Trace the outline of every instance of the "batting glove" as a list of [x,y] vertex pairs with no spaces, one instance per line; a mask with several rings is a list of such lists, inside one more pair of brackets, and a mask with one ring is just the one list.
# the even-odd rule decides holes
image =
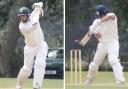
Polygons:
[[42,8],[43,6],[43,2],[37,2],[39,3],[34,3],[32,7],[34,10],[37,6],[37,8]]

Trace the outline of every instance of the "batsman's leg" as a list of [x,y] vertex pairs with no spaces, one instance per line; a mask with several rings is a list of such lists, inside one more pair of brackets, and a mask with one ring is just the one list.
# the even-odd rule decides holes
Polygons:
[[95,56],[94,55],[94,60],[90,63],[88,72],[86,81],[85,82],[86,85],[91,84],[89,83],[93,83],[92,82],[96,77],[97,71],[98,73],[99,66],[102,62],[103,61],[105,56],[106,56],[107,53],[105,45],[104,45],[100,43],[99,42],[97,49]]
[[19,73],[17,79],[16,85],[16,89],[22,89],[22,86],[24,82],[30,75],[32,71],[32,67],[34,60],[34,49],[30,48],[27,46],[25,46],[24,51],[24,64]]
[[42,88],[42,84],[45,72],[46,60],[47,52],[48,50],[47,45],[43,45],[43,47],[39,48],[35,61],[34,73],[34,77],[33,84],[34,89],[41,89]]
[[21,69],[19,73],[17,78],[16,89],[22,89],[22,86],[25,80],[30,76],[31,72],[32,71],[22,68]]
[[118,58],[119,50],[119,45],[118,41],[114,40],[112,44],[110,46],[108,50],[108,55],[109,63],[111,64],[115,77],[115,78],[117,82],[117,84],[124,84],[125,83],[125,79],[123,73],[123,68],[120,63]]

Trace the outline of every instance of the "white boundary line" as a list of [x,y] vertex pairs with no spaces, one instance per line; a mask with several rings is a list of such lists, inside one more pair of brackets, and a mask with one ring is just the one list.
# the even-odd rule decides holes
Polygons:
[[64,79],[63,84],[63,88],[65,89],[65,73],[66,75],[65,71],[66,73],[65,68],[65,0],[63,0],[63,42],[64,54],[63,53],[64,58],[63,61],[64,59],[63,63],[64,61],[63,65],[64,64],[63,69],[64,73],[63,71],[64,75],[64,77],[63,81]]

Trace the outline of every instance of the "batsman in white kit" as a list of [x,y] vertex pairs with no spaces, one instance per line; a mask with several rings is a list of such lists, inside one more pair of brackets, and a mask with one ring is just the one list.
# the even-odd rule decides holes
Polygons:
[[25,39],[25,44],[26,44],[24,48],[24,64],[19,73],[17,79],[16,85],[16,89],[22,89],[22,86],[25,81],[30,75],[31,74],[33,65],[34,65],[34,74],[33,85],[33,89],[40,89],[42,88],[42,84],[45,72],[46,60],[47,53],[48,49],[47,43],[45,42],[43,33],[39,22],[39,18],[42,14],[43,17],[43,12],[42,8],[43,4],[42,2],[38,2],[33,4],[33,10],[31,14],[30,11],[27,7],[22,7],[20,8],[18,13],[18,17],[20,21],[19,26],[20,31],[23,35]]
[[[89,31],[86,36],[88,35],[88,37],[83,38],[80,42],[81,45],[85,45],[90,37],[91,37],[93,33],[94,35],[98,40],[99,41],[95,55],[93,61],[90,63],[88,72],[86,82],[85,80],[85,84],[91,84],[92,82],[96,77],[96,75],[98,71],[99,67],[104,60],[104,59],[106,55],[108,56],[108,60],[110,64],[112,67],[116,81],[117,84],[123,84],[125,83],[125,79],[123,73],[123,68],[120,63],[120,60],[118,59],[119,49],[118,32],[117,22],[117,18],[115,14],[113,13],[109,13],[107,7],[104,5],[98,5],[96,8],[96,13],[98,17],[99,18],[96,18],[91,26],[90,25]],[[83,42],[84,41],[86,42]]]

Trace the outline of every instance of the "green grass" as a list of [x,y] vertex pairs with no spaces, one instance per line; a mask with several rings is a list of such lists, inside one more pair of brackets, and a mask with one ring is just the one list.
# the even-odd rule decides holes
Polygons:
[[114,76],[113,72],[99,72],[95,81],[90,85],[84,85],[85,80],[86,78],[87,72],[82,72],[82,83],[83,84],[79,85],[70,84],[70,72],[66,72],[65,77],[66,77],[65,82],[66,82],[65,85],[66,85],[65,89],[128,89],[128,72],[123,73],[125,74],[126,81],[127,80],[125,85],[116,85],[115,82]]
[[128,89],[128,87],[118,86],[109,86],[105,85],[107,86],[74,86],[76,87],[72,86],[66,87],[66,89]]
[[[126,85],[115,85],[115,81],[114,76],[112,72],[99,72],[97,78],[91,85],[86,86],[85,87],[84,82],[86,78],[87,72],[82,72],[82,84],[80,85],[74,85],[72,84],[71,86],[70,81],[70,72],[66,72],[65,77],[66,78],[65,81],[66,82],[65,85],[66,85],[65,89],[128,89],[128,72],[125,72],[125,76],[127,81],[126,80]],[[63,80],[61,79],[44,79],[43,85],[43,89],[64,89],[63,86]],[[15,89],[16,78],[0,78],[0,89]],[[23,89],[32,89],[32,79],[29,79],[25,82],[24,87]]]
[[[63,89],[63,80],[61,79],[44,79],[43,84],[43,89]],[[5,88],[15,89],[16,79],[17,78],[0,78],[0,89],[7,89]],[[29,79],[25,82],[24,87],[25,89],[29,89],[28,88],[32,89],[32,82],[33,84],[32,79]]]

